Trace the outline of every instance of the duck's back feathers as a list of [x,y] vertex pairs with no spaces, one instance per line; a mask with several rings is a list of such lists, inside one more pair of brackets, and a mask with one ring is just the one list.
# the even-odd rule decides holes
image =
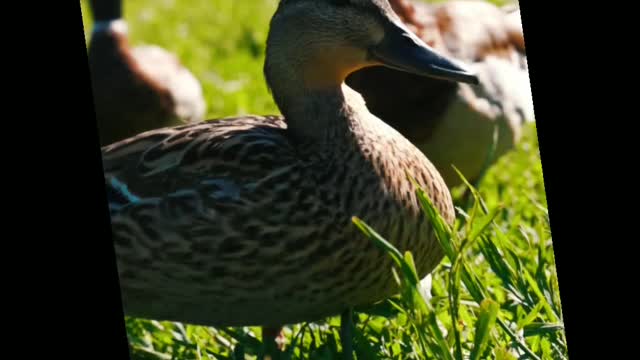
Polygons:
[[103,164],[108,187],[112,178],[126,185],[131,192],[144,199],[167,195],[185,188],[194,188],[200,185],[192,181],[205,181],[228,177],[239,183],[246,181],[257,181],[259,176],[280,165],[286,165],[292,153],[289,143],[284,131],[285,125],[280,117],[243,116],[149,131],[103,148]]
[[[167,129],[153,130],[102,149],[111,214],[113,237],[118,254],[118,266],[126,311],[137,316],[204,324],[238,325],[253,321],[268,323],[279,316],[273,313],[275,307],[284,312],[288,303],[268,302],[271,311],[263,312],[256,299],[270,299],[279,291],[264,285],[271,282],[277,284],[279,266],[269,266],[305,250],[304,246],[293,247],[287,254],[284,246],[291,246],[287,239],[297,239],[298,233],[317,228],[311,223],[297,223],[296,205],[305,199],[297,197],[310,191],[296,174],[296,167],[281,118],[248,116]],[[236,307],[257,310],[253,313],[232,314]],[[294,311],[291,316],[302,316]]]
[[524,54],[526,53],[524,36],[524,32],[522,23],[521,14],[519,9],[502,9],[507,13],[506,18],[506,28],[510,38],[512,44],[514,44],[521,53]]
[[144,46],[139,46],[132,49],[132,55],[140,65],[141,69],[158,83],[168,89],[172,96],[174,104],[173,110],[180,120],[186,123],[201,122],[204,118],[206,108],[202,88],[199,82],[191,72],[183,66],[175,55],[157,46],[148,45]]
[[[103,149],[106,179],[109,196],[114,243],[118,254],[118,267],[126,312],[141,316],[209,325],[230,326],[251,324],[270,325],[316,319],[342,310],[343,302],[321,301],[316,297],[336,299],[345,288],[330,286],[335,276],[346,277],[346,273],[334,271],[349,253],[345,251],[344,232],[349,226],[349,215],[323,202],[317,191],[315,179],[303,171],[285,133],[282,118],[247,116],[148,132]],[[319,303],[310,308],[308,303]]]

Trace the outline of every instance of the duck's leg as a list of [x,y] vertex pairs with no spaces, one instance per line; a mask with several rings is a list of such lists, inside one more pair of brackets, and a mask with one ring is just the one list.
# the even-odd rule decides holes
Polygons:
[[343,312],[341,316],[341,338],[343,353],[343,360],[353,360],[353,309],[349,308]]
[[282,349],[282,327],[263,327],[262,330],[263,335],[264,353],[264,360],[278,360],[280,357],[280,353]]

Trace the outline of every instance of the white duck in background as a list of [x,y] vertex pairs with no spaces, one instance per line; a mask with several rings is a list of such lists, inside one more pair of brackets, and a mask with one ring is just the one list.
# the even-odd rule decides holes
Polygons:
[[[439,4],[431,4],[410,0],[389,0],[393,9],[410,28],[432,47],[464,63],[476,73],[480,81],[479,87],[461,83],[456,84],[399,72],[388,68],[367,68],[351,76],[348,83],[362,93],[370,110],[398,130],[429,156],[449,187],[461,185],[462,181],[451,165],[455,165],[470,181],[478,181],[487,165],[487,153],[493,141],[494,124],[500,126],[496,151],[491,161],[495,161],[515,146],[521,138],[523,124],[535,120],[520,10],[513,6],[498,7],[485,1],[457,0]],[[431,298],[432,274],[421,280],[420,288],[423,298],[428,302]]]
[[[430,157],[449,187],[461,185],[462,181],[451,165],[455,165],[471,182],[479,181],[485,168],[513,148],[520,140],[524,123],[535,120],[524,44],[524,38],[519,11],[502,9],[484,1],[460,0],[437,4],[430,4],[407,0],[389,0],[399,17],[429,45],[466,65],[479,76],[480,87],[420,77],[392,69],[380,67],[363,69],[349,77],[348,84],[363,95],[370,110],[399,131]],[[486,163],[494,137],[494,126],[498,126],[499,134],[493,159]]]

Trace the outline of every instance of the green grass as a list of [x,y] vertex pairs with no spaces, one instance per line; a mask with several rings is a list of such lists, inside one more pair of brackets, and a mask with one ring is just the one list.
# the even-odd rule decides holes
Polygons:
[[[359,359],[565,359],[567,354],[562,315],[536,131],[531,125],[517,148],[490,168],[469,207],[460,210],[454,227],[440,226],[439,239],[448,256],[434,272],[431,298],[424,302],[417,287],[410,254],[401,254],[375,235],[375,230],[356,220],[358,226],[395,259],[398,265],[396,271],[404,289],[397,297],[357,313],[354,349]],[[132,44],[157,44],[177,54],[202,82],[208,106],[208,118],[214,118],[248,113],[259,114],[279,113],[263,81],[262,67],[268,22],[278,0],[129,0],[124,2]],[[260,328],[214,328],[126,318],[133,359],[253,359],[261,352]],[[340,352],[339,321],[337,317],[321,322],[285,327],[286,343],[285,359],[334,359]],[[85,29],[90,37],[91,21],[87,3],[82,1]],[[426,215],[439,224],[438,215],[431,211],[427,197],[422,195]],[[461,197],[462,187],[453,192],[456,199]]]

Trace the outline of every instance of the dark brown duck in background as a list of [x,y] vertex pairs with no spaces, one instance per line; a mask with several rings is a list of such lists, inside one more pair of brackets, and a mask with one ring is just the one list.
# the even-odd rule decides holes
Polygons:
[[443,53],[464,63],[476,72],[480,80],[479,87],[422,77],[384,67],[366,68],[351,75],[346,82],[363,96],[370,111],[398,130],[426,154],[440,172],[449,188],[463,183],[450,165],[453,164],[471,181],[479,181],[493,139],[494,125],[498,126],[499,134],[494,161],[509,151],[520,140],[523,123],[534,120],[533,107],[524,46],[524,40],[519,11],[510,12],[483,1],[455,1],[434,5],[408,0],[390,0],[393,9],[405,23],[428,44]]
[[200,83],[188,70],[183,67],[175,56],[156,46],[130,48],[127,33],[127,24],[122,18],[122,0],[89,0],[95,22],[89,45],[89,62],[101,147],[143,132],[158,128],[196,122],[203,120],[206,108]]

